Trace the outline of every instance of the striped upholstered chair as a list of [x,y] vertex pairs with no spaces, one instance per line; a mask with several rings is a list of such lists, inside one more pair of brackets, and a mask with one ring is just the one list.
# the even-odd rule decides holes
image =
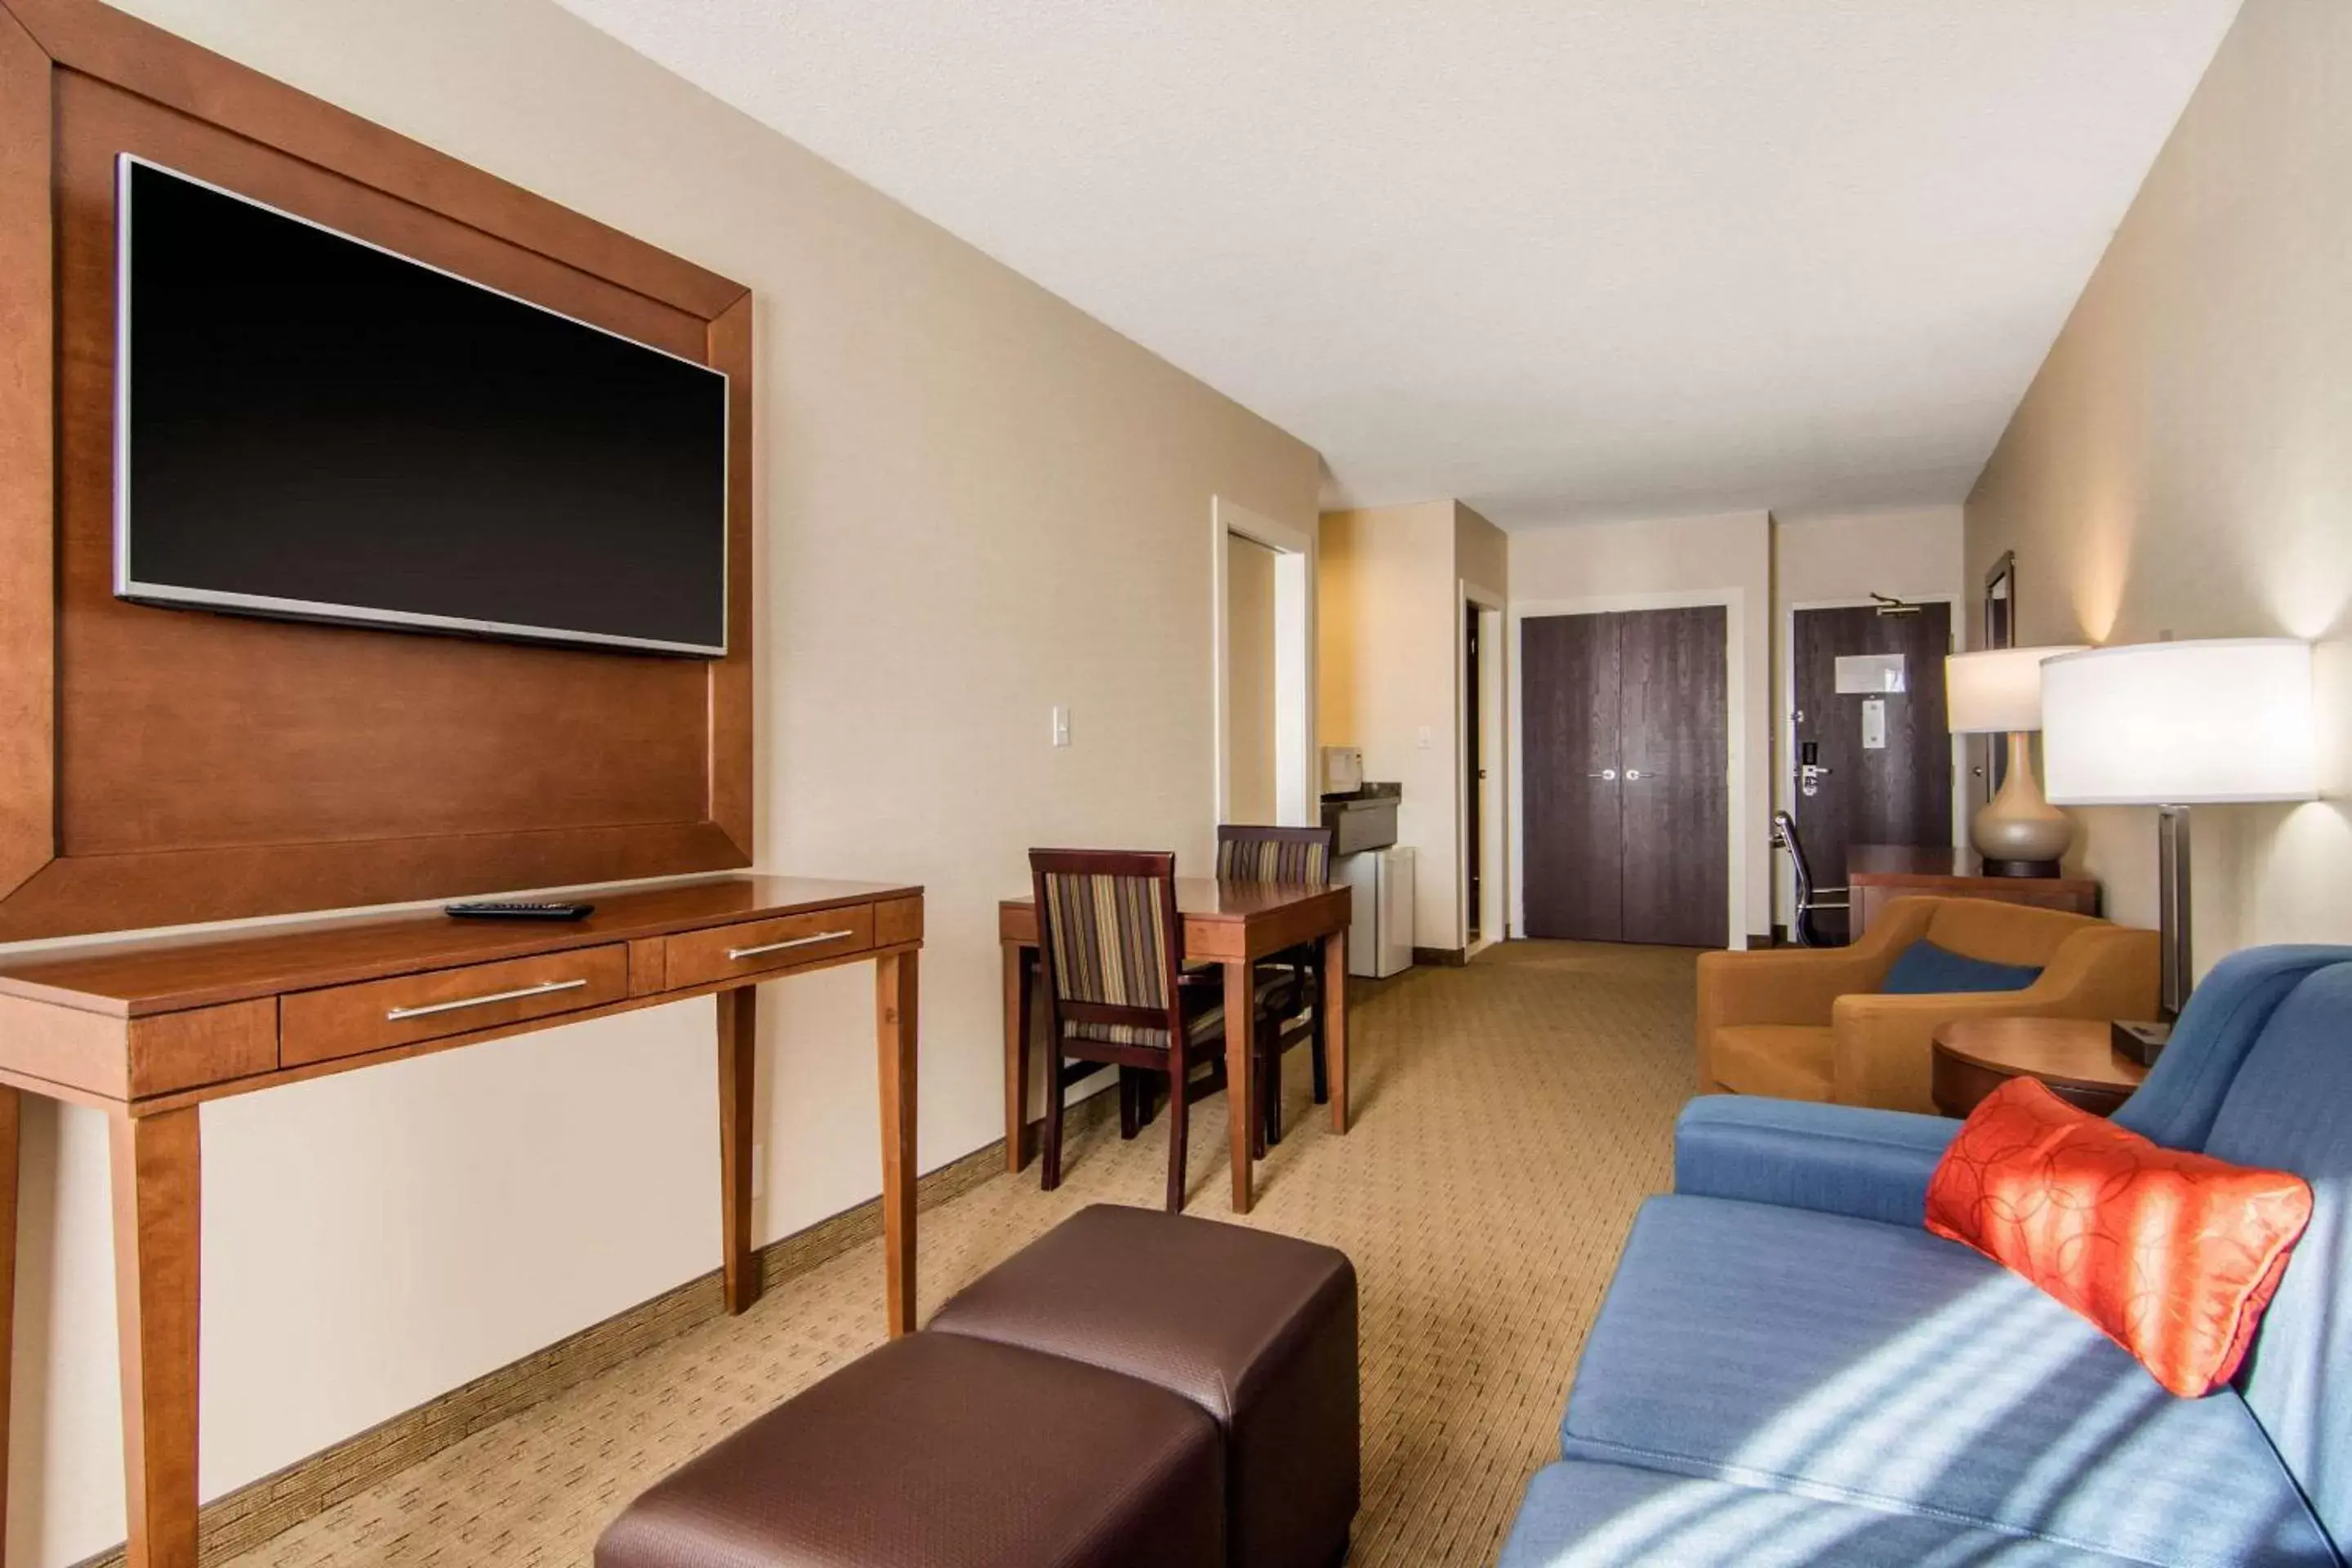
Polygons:
[[[1321,995],[1323,957],[1321,942],[1312,942],[1268,957],[1259,964],[1259,994],[1271,1005],[1286,998],[1280,982],[1295,982],[1295,1010],[1276,1020],[1274,1048],[1260,1052],[1255,1098],[1262,1114],[1253,1140],[1260,1151],[1280,1141],[1282,1129],[1281,1057],[1299,1043],[1311,1042],[1312,1089],[1315,1103],[1327,1103],[1328,1095]],[[1218,831],[1217,874],[1220,879],[1320,885],[1329,881],[1335,835],[1331,828],[1220,825]]]
[[[1109,1064],[1120,1068],[1122,1138],[1133,1138],[1148,1119],[1152,1076],[1168,1078],[1171,1124],[1166,1206],[1173,1213],[1183,1207],[1188,1104],[1225,1088],[1223,1003],[1221,989],[1181,983],[1181,936],[1171,853],[1036,849],[1031,855],[1046,1008],[1047,1099],[1041,1184],[1054,1191],[1062,1178],[1063,1099],[1069,1085]],[[1289,1001],[1281,984],[1275,984],[1253,1021],[1255,1048],[1270,1049],[1272,1010]]]

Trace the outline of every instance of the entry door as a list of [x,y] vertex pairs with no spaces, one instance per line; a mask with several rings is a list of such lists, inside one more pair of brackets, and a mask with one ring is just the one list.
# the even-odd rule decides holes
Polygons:
[[[1817,884],[1840,887],[1846,882],[1846,846],[1865,843],[1948,847],[1951,845],[1951,754],[1942,670],[1951,635],[1949,605],[1928,603],[1911,615],[1886,616],[1871,607],[1797,610],[1793,616],[1794,695],[1792,810]],[[1868,679],[1871,667],[1849,665],[1848,687],[1876,685],[1877,690],[1838,690],[1839,658],[1900,659],[1903,689],[1899,693]],[[1843,912],[1823,910],[1817,921],[1830,938],[1843,934]],[[1809,761],[1818,768],[1808,795],[1803,767]]]
[[1521,689],[1527,816],[1524,831],[1526,928],[1530,936],[1721,947],[1727,940],[1728,817],[1725,611],[1720,605],[1602,615],[1529,617],[1522,623]]

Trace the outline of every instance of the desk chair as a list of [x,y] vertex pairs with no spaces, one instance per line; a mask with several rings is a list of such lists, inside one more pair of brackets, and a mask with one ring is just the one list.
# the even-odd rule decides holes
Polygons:
[[1783,808],[1773,813],[1772,844],[1790,855],[1796,905],[1790,932],[1796,946],[1811,948],[1835,944],[1825,942],[1813,918],[1818,910],[1846,911],[1850,906],[1849,889],[1843,887],[1820,888],[1814,884],[1812,872],[1791,814]]
[[[1151,1077],[1167,1077],[1171,1116],[1166,1207],[1171,1213],[1182,1210],[1189,1103],[1226,1087],[1223,989],[1181,983],[1181,930],[1174,885],[1174,857],[1168,853],[1035,849],[1031,856],[1046,1018],[1047,1098],[1041,1185],[1053,1191],[1061,1184],[1065,1093],[1067,1087],[1108,1064],[1120,1068],[1122,1137],[1134,1137],[1146,1119],[1140,1107]],[[1269,1001],[1252,1020],[1255,1053],[1265,1048]]]
[[[1328,1103],[1328,1090],[1322,1002],[1323,951],[1318,941],[1276,953],[1259,963],[1261,996],[1278,1002],[1285,994],[1265,980],[1295,980],[1302,1012],[1286,1013],[1276,1021],[1273,1048],[1259,1054],[1257,1098],[1263,1111],[1252,1139],[1259,1153],[1279,1142],[1282,1129],[1281,1057],[1301,1042],[1311,1042],[1312,1095],[1317,1104]],[[1218,831],[1217,875],[1220,879],[1321,885],[1329,881],[1335,836],[1331,828],[1220,825]]]

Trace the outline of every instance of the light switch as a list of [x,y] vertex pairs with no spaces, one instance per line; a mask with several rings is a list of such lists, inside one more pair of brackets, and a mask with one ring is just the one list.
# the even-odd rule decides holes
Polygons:
[[1418,749],[1426,750],[1431,749],[1433,744],[1433,731],[1431,727],[1423,725],[1418,729]]
[[1051,744],[1057,748],[1068,747],[1071,743],[1070,710],[1066,705],[1056,705],[1052,708],[1051,720]]

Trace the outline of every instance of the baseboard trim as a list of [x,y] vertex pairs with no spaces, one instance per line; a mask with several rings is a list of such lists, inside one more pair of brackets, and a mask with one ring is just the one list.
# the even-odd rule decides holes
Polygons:
[[[673,1338],[723,1315],[719,1272],[709,1272],[206,1504],[199,1515],[199,1560],[209,1563],[240,1554],[476,1433],[578,1384]],[[882,1234],[878,1197],[761,1247],[759,1261],[763,1289],[775,1288]],[[1000,1138],[918,1180],[919,1212],[950,1202],[1003,1172],[1003,1140]],[[1066,1116],[1073,1131],[1111,1118],[1115,1097],[1098,1094],[1068,1108]],[[75,1563],[74,1568],[123,1568],[125,1548],[119,1546]]]
[[1447,967],[1463,967],[1468,963],[1469,953],[1465,948],[1428,948],[1416,946],[1412,951],[1414,963]]

